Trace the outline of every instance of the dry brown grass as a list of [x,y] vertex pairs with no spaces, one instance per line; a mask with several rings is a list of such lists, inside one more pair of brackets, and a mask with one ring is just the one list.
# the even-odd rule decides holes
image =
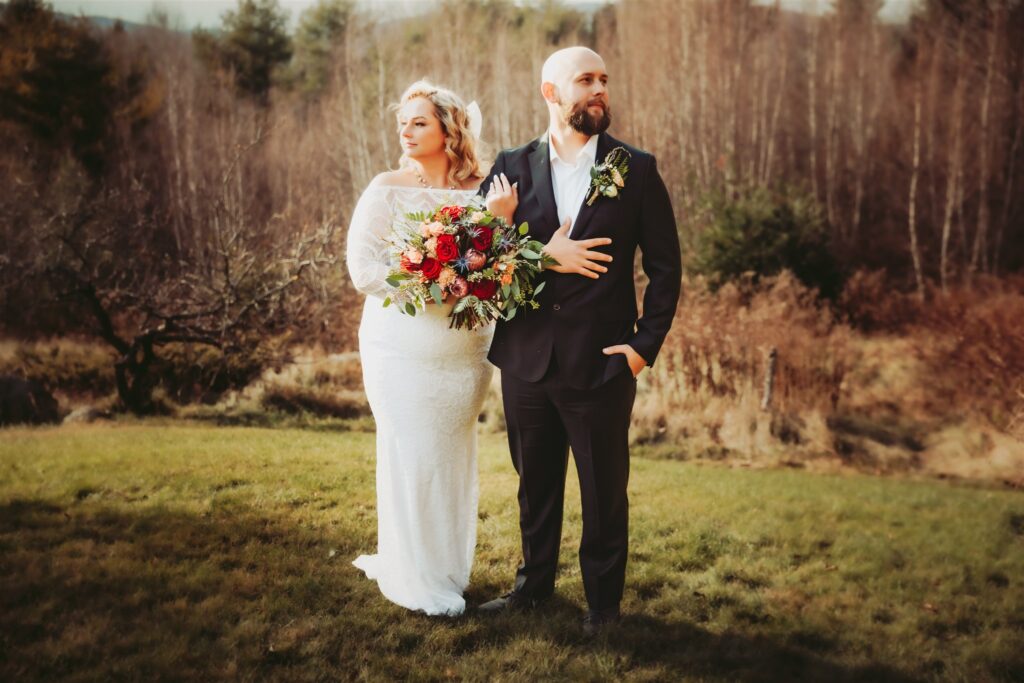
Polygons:
[[[675,323],[655,366],[640,375],[632,435],[637,452],[658,458],[719,460],[731,464],[857,470],[878,473],[915,472],[947,477],[1004,481],[1015,486],[1024,486],[1024,336],[1024,297],[1018,283],[977,280],[975,288],[931,297],[924,304],[889,287],[879,275],[856,274],[834,311],[788,274],[757,283],[747,280],[712,291],[701,279],[687,279]],[[266,371],[243,389],[227,391],[215,405],[171,407],[180,416],[233,424],[319,424],[318,420],[359,417],[372,429],[357,352],[337,353],[316,345],[289,349],[287,361]],[[101,358],[104,352],[85,343],[62,341],[44,344],[3,343],[0,359],[9,368],[15,358],[37,358],[40,376],[66,377],[70,386],[84,386],[96,363],[70,362],[70,358]],[[479,417],[484,432],[504,431],[499,375],[496,371]],[[773,399],[768,410],[761,409],[768,350],[778,351]]]
[[[687,280],[675,325],[656,365],[642,376],[634,416],[634,443],[664,457],[722,460],[747,466],[785,466],[857,470],[877,473],[916,472],[946,477],[995,480],[1015,486],[1024,486],[1024,330],[1016,321],[1024,320],[1024,297],[1013,281],[977,280],[973,290],[961,290],[921,303],[913,296],[893,291],[878,274],[856,274],[834,312],[787,274],[755,286],[748,280],[712,292],[700,279]],[[761,409],[768,350],[778,351],[774,397],[768,410]]]
[[991,278],[977,276],[970,287],[951,289],[946,293],[932,289],[924,301],[911,294],[894,291],[881,272],[854,276],[840,302],[851,323],[879,340],[897,336],[902,340],[900,366],[914,365],[918,381],[908,388],[910,395],[893,395],[892,402],[900,401],[904,410],[908,408],[907,399],[918,414],[932,417],[959,414],[987,422],[995,429],[1023,438],[1024,385],[1024,277]]
[[[796,442],[816,449],[827,448],[825,417],[836,410],[844,387],[844,379],[855,359],[849,328],[839,323],[813,293],[787,273],[755,285],[749,280],[711,290],[701,278],[687,279],[675,323],[655,366],[642,376],[635,412],[634,440],[638,443],[688,443],[686,456],[723,457],[734,453],[750,459],[773,453],[784,458],[781,452]],[[769,353],[773,348],[777,354],[774,389],[769,411],[761,409]]]
[[265,370],[257,379],[241,390],[228,392],[213,408],[181,411],[184,416],[232,418],[230,417],[270,411],[294,415],[304,414],[319,417],[348,419],[368,416],[370,411],[362,385],[362,376],[358,353],[353,352],[331,353],[318,346],[292,349],[287,363]]

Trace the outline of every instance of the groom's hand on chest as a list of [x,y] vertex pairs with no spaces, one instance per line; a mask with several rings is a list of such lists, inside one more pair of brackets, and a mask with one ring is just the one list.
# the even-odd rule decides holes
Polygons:
[[595,238],[583,240],[574,240],[569,237],[568,232],[571,225],[571,219],[567,219],[553,235],[544,249],[544,253],[556,261],[555,265],[549,266],[550,270],[561,273],[573,273],[596,279],[608,269],[599,262],[612,262],[613,256],[592,249],[596,247],[609,245],[613,241],[609,238]]

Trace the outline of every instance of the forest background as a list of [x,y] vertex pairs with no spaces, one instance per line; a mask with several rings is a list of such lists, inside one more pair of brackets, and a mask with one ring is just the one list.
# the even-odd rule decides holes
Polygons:
[[[1024,481],[1024,200],[1024,43],[1024,4],[1016,0],[924,0],[904,23],[882,21],[879,0],[808,1],[805,12],[746,0],[625,0],[597,7],[491,0],[428,3],[409,15],[341,0],[321,0],[293,22],[274,0],[241,0],[216,29],[184,31],[156,9],[145,25],[67,17],[34,0],[0,6],[0,371],[40,383],[56,400],[50,417],[170,414],[224,424],[275,424],[367,419],[354,340],[363,298],[350,287],[343,262],[347,216],[372,176],[396,165],[400,152],[390,105],[412,80],[428,77],[481,104],[486,158],[543,131],[546,113],[537,92],[540,64],[557,47],[585,43],[603,54],[610,69],[614,134],[655,154],[673,199],[687,273],[676,323],[657,365],[643,374],[631,438],[652,457],[982,478],[1018,488]],[[480,419],[496,432],[503,427],[496,390]]]

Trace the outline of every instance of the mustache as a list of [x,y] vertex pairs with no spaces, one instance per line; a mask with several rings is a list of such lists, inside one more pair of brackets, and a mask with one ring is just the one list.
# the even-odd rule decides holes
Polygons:
[[581,102],[574,106],[569,115],[567,121],[572,128],[587,135],[593,135],[603,133],[611,124],[611,112],[606,102],[597,100],[591,102],[601,106],[601,114],[592,116],[588,111],[590,104]]

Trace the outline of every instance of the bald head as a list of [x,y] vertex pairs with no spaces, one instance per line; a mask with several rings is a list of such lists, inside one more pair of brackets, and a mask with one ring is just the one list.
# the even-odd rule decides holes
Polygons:
[[552,127],[566,126],[584,135],[593,135],[604,131],[610,123],[609,102],[607,86],[608,78],[604,61],[597,53],[586,47],[576,46],[559,50],[548,57],[543,66],[541,76],[541,92],[547,104]]
[[558,50],[549,56],[542,67],[541,78],[541,83],[552,83],[557,87],[562,88],[577,73],[586,71],[590,69],[599,69],[602,74],[605,70],[604,62],[600,55],[587,47],[575,46]]

